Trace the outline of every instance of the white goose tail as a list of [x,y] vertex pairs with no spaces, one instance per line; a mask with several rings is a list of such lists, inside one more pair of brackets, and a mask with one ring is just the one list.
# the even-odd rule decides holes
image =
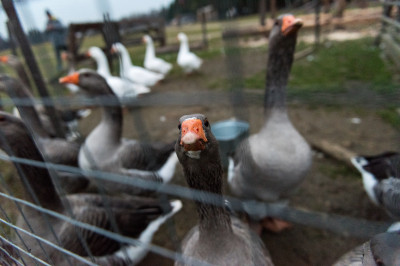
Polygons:
[[157,171],[157,175],[163,180],[163,183],[168,183],[172,178],[174,176],[176,165],[178,162],[178,158],[175,152],[172,152],[167,160],[161,168]]
[[134,265],[141,261],[145,256],[149,250],[149,246],[152,240],[155,233],[160,227],[163,223],[178,212],[182,207],[182,202],[179,200],[175,200],[170,202],[172,208],[171,212],[164,215],[151,222],[143,232],[139,236],[138,240],[141,244],[137,246],[128,246],[114,254],[119,257],[125,261],[129,261],[129,264]]
[[231,183],[234,177],[234,161],[232,157],[229,157],[228,159],[229,161],[227,174],[228,178],[228,183]]

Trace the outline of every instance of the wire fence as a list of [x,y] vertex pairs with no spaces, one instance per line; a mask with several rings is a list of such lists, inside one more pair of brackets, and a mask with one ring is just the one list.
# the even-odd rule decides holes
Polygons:
[[[122,234],[112,208],[105,184],[117,184],[125,189],[150,191],[168,206],[170,199],[181,199],[187,201],[199,201],[226,209],[226,199],[233,212],[276,217],[293,223],[332,232],[339,235],[367,239],[378,233],[385,231],[391,224],[390,219],[379,221],[321,212],[279,204],[252,201],[230,196],[224,196],[188,188],[184,185],[172,182],[168,184],[133,178],[120,174],[96,170],[84,170],[76,167],[32,160],[14,155],[0,154],[0,160],[14,164],[27,191],[15,190],[15,177],[10,178],[0,171],[1,190],[0,195],[0,242],[0,264],[9,265],[55,265],[49,253],[55,250],[62,255],[67,266],[79,263],[86,265],[96,265],[96,256],[85,239],[86,230],[116,241],[121,245],[120,254],[130,257],[130,247],[139,247],[170,260],[196,265],[208,265],[205,262],[182,256],[178,247],[180,243],[173,243],[174,249],[151,243],[146,243],[140,238],[127,237]],[[123,99],[121,103],[133,118],[132,124],[142,126],[136,131],[142,131],[141,139],[151,140],[155,136],[142,120],[146,119],[146,113],[138,108],[168,108],[176,112],[189,109],[213,112],[212,108],[232,110],[234,117],[246,120],[251,116],[250,110],[241,108],[246,105],[263,107],[263,91],[243,90],[244,65],[243,58],[236,39],[224,42],[229,86],[229,91],[210,91],[204,88],[193,91],[164,91],[138,97]],[[59,173],[71,173],[71,178],[88,177],[96,187],[97,194],[101,199],[101,205],[110,220],[109,230],[95,226],[76,218],[74,208],[70,203],[62,186]],[[399,91],[392,92],[355,95],[348,93],[341,94],[324,92],[296,95],[288,95],[290,102],[310,105],[323,102],[327,105],[358,106],[365,108],[386,108],[398,105]],[[62,213],[45,207],[39,196],[30,185],[30,177],[26,176],[25,166],[30,166],[36,169],[48,169],[57,192],[61,195],[62,206],[66,209]],[[68,108],[95,108],[103,106],[116,106],[115,101],[110,101],[107,97],[94,99],[81,96],[61,96],[54,93],[52,98],[35,98],[33,103]],[[60,222],[73,225],[73,233],[82,248],[80,255],[65,248],[58,232]],[[2,98],[2,106],[6,109],[16,106],[31,106],[33,101],[21,98]],[[177,242],[177,229],[173,221],[168,220],[165,234],[169,234],[170,242]],[[48,229],[47,238],[41,237],[38,231],[39,225],[30,218],[33,211],[42,218],[40,227]],[[46,54],[53,52],[44,49],[41,45],[36,57],[49,59]],[[49,72],[54,74],[55,62],[41,62]],[[27,124],[36,143],[40,147],[40,138],[35,135],[31,127]],[[29,10],[23,9],[23,16],[30,20]],[[170,135],[174,133],[158,132],[157,136]],[[25,196],[30,197],[32,201],[25,200]],[[37,253],[32,253],[33,244]],[[99,6],[99,10],[109,10],[104,8]],[[0,138],[4,140],[5,136],[1,134]],[[102,169],[98,165],[93,169]],[[102,5],[106,5],[106,1],[102,1]]]

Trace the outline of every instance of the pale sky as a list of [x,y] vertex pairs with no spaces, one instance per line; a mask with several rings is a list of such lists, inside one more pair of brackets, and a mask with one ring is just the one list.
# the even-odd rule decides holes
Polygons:
[[[50,10],[54,16],[61,20],[62,23],[66,26],[70,23],[97,21],[103,21],[102,13],[107,12],[110,14],[111,19],[118,20],[123,17],[126,17],[133,14],[145,13],[149,11],[163,7],[167,7],[173,0],[25,0],[25,3],[16,3],[15,5],[19,16],[25,30],[36,28],[40,30],[44,30],[47,19],[45,12],[46,8]],[[0,33],[3,38],[8,38],[5,24],[7,17],[3,9],[0,13]]]

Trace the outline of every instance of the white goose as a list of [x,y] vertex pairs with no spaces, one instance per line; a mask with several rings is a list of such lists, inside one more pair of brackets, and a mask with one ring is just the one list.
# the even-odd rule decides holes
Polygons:
[[143,40],[146,44],[146,50],[144,62],[144,67],[152,71],[160,73],[165,75],[169,73],[169,72],[172,68],[172,64],[165,61],[165,60],[156,57],[155,52],[154,44],[152,38],[148,35],[144,35]]
[[97,72],[104,77],[109,85],[117,96],[117,97],[121,99],[125,97],[136,97],[137,95],[147,93],[151,91],[149,88],[141,84],[137,84],[121,78],[116,76],[111,75],[106,56],[102,50],[98,47],[92,47],[88,50],[87,55],[95,60],[97,64]]
[[200,58],[195,54],[191,52],[190,51],[188,41],[188,37],[183,33],[179,33],[178,35],[178,39],[180,42],[180,46],[178,54],[177,61],[178,65],[182,68],[184,72],[188,74],[200,68],[203,62],[201,58]]
[[120,43],[114,43],[112,47],[112,52],[120,54],[120,76],[131,81],[132,82],[142,84],[146,86],[154,86],[158,82],[164,78],[164,74],[156,73],[141,67],[133,65],[128,50]]

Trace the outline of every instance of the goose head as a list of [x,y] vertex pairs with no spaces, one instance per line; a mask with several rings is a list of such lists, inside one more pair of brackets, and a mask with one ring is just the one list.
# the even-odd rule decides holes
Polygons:
[[104,77],[92,70],[88,69],[82,69],[78,71],[66,76],[60,78],[58,83],[65,84],[73,84],[78,86],[84,91],[93,96],[97,96],[112,95],[114,94]]
[[184,33],[180,32],[177,36],[178,40],[181,42],[187,42],[188,40],[187,35]]
[[269,38],[270,51],[275,49],[271,49],[276,45],[281,45],[282,43],[282,39],[293,39],[295,43],[298,31],[302,26],[303,25],[303,21],[299,18],[295,18],[292,14],[283,14],[278,17],[275,21],[270,33]]
[[216,154],[219,159],[219,154],[217,141],[211,131],[211,127],[209,122],[205,115],[199,114],[193,114],[191,115],[185,115],[180,118],[179,123],[179,136],[175,147],[178,157],[181,162],[189,160],[197,160],[208,156],[212,154]]
[[96,58],[100,57],[104,54],[102,50],[98,47],[93,46],[91,47],[90,47],[86,53],[86,56],[89,57]]
[[152,43],[152,38],[148,35],[144,35],[142,39],[143,42],[147,44]]
[[117,42],[117,43],[112,44],[111,51],[112,54],[120,54],[123,50],[124,52],[125,48],[121,43]]

